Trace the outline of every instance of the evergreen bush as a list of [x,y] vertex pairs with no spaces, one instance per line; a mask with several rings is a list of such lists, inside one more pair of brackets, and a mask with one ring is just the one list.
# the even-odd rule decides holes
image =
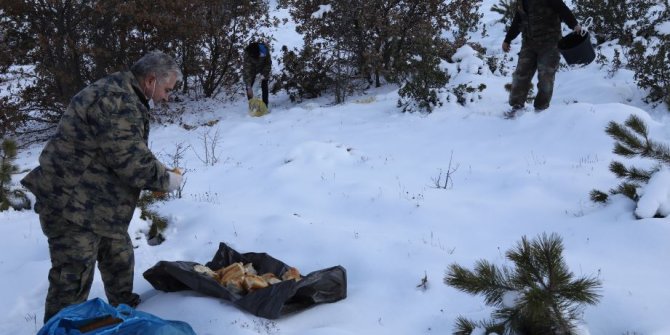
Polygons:
[[437,64],[422,60],[415,65],[416,72],[404,82],[398,93],[400,97],[397,104],[403,112],[432,112],[434,108],[441,106],[443,104],[438,95],[449,80],[449,75],[445,72],[437,69]]
[[21,109],[20,104],[12,100],[9,96],[0,97],[0,109],[3,113],[0,113],[0,138],[15,134],[16,130],[24,125],[27,121],[28,115]]
[[481,0],[453,0],[448,2],[447,7],[447,13],[449,13],[450,26],[454,35],[454,40],[464,39],[468,40],[467,36],[469,32],[474,32],[478,30],[480,21],[484,14],[479,12],[482,2]]
[[590,17],[594,20],[590,29],[592,35],[596,37],[597,44],[601,44],[605,42],[617,39],[624,40],[630,40],[630,36],[626,36],[626,31],[625,27],[628,15],[628,10],[626,4],[626,0],[573,0],[574,7],[573,12],[579,21],[583,21]]
[[11,54],[0,56],[0,69],[15,65],[34,65],[33,75],[17,95],[20,105],[12,110],[21,114],[8,120],[0,120],[4,129],[14,132],[26,124],[20,119],[28,119],[34,134],[47,138],[55,127],[71,98],[87,85],[110,73],[126,69],[148,51],[158,49],[174,56],[184,75],[180,88],[183,95],[196,98],[216,96],[221,93],[232,94],[238,91],[243,49],[251,39],[271,40],[260,31],[275,24],[268,15],[268,0],[254,0],[239,2],[203,0],[158,0],[149,2],[135,0],[43,1],[5,0],[0,17],[1,52],[5,48]]
[[629,58],[629,66],[635,73],[635,79],[639,87],[647,90],[646,100],[650,103],[665,103],[669,112],[670,110],[670,35],[663,35],[645,40],[637,40],[630,49],[628,54]]
[[606,133],[616,140],[614,147],[613,152],[618,155],[628,159],[635,157],[649,159],[656,161],[653,167],[645,169],[633,166],[627,166],[623,163],[618,161],[611,162],[609,166],[610,171],[622,180],[618,186],[609,190],[609,194],[595,189],[591,191],[590,197],[593,202],[604,203],[609,200],[609,195],[621,194],[636,202],[640,200],[641,195],[639,191],[641,187],[647,184],[654,173],[660,170],[663,166],[670,167],[670,148],[665,144],[654,141],[649,138],[647,125],[636,115],[632,115],[622,124],[611,121],[606,128]]
[[499,2],[491,7],[491,11],[500,14],[502,17],[497,21],[504,24],[507,26],[511,25],[514,15],[516,10],[514,6],[515,2],[514,0],[499,0]]
[[[575,14],[579,19],[583,20],[589,17],[593,18],[593,25],[589,28],[599,44],[609,41],[617,40],[627,58],[627,67],[635,72],[635,79],[638,86],[647,91],[646,101],[650,103],[666,103],[670,111],[670,36],[657,30],[660,25],[670,20],[670,5],[667,1],[649,0],[575,0]],[[611,77],[623,64],[616,53],[611,70],[607,73]]]
[[155,192],[143,191],[138,201],[137,207],[140,209],[140,219],[151,222],[149,230],[146,234],[146,237],[149,245],[158,245],[165,241],[163,234],[168,225],[168,219],[157,212],[151,208],[151,205],[158,202],[167,200],[168,194]]
[[484,296],[486,304],[495,308],[490,320],[472,321],[460,316],[457,320],[455,334],[469,335],[476,329],[485,328],[485,334],[524,334],[565,335],[576,334],[575,327],[580,317],[580,312],[585,304],[595,305],[601,297],[595,292],[600,286],[600,281],[594,278],[583,277],[577,278],[568,268],[562,256],[563,250],[562,239],[556,234],[543,234],[531,241],[524,236],[515,248],[506,251],[506,258],[514,264],[514,268],[498,267],[485,260],[477,261],[473,271],[456,264],[450,265],[444,278],[446,284],[462,291],[475,295],[480,294]]
[[281,56],[278,61],[279,64],[283,64],[281,72],[275,75],[275,79],[272,88],[272,92],[276,93],[282,89],[286,91],[289,97],[292,102],[300,102],[304,99],[310,99],[318,97],[332,85],[332,81],[328,74],[330,65],[327,59],[322,55],[318,46],[310,45],[305,45],[305,47],[299,50],[296,49],[290,50],[284,45],[281,50]]
[[[397,106],[404,112],[423,112],[430,113],[437,107],[442,106],[440,95],[449,81],[450,77],[446,71],[440,68],[440,64],[442,60],[438,55],[445,50],[446,41],[434,42],[430,40],[416,44],[416,56],[408,59],[406,63],[406,69],[399,74],[399,79],[401,86],[398,92],[399,96]],[[424,47],[426,50],[419,49]]]
[[4,211],[10,208],[17,210],[30,209],[31,207],[31,202],[24,191],[17,189],[12,189],[12,175],[18,172],[18,167],[14,164],[17,154],[17,147],[15,142],[5,138],[0,146],[0,211]]
[[449,96],[448,100],[453,96],[458,104],[464,106],[467,104],[475,102],[477,100],[481,100],[482,96],[481,93],[486,89],[486,85],[482,83],[475,87],[474,87],[469,84],[463,84],[459,84],[449,88],[449,91],[452,95]]
[[[401,88],[401,105],[407,110],[416,108],[427,109],[440,104],[436,86],[443,86],[446,75],[439,66],[439,51],[444,43],[441,33],[449,28],[451,15],[445,2],[437,0],[394,1],[390,0],[356,1],[331,1],[327,4],[294,0],[280,1],[280,6],[286,6],[297,25],[296,29],[304,38],[304,50],[285,51],[282,56],[285,65],[290,65],[292,61],[305,62],[309,66],[287,66],[282,74],[275,89],[286,89],[293,100],[300,100],[327,90],[335,94],[337,104],[343,102],[346,96],[373,86],[378,87],[386,83],[398,84]],[[310,82],[317,84],[315,92],[309,92]],[[417,97],[417,102],[408,101]]]

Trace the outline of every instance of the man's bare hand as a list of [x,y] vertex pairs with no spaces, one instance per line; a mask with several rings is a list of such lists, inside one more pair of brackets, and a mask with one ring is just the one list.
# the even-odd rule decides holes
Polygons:
[[506,53],[510,51],[510,44],[507,42],[503,42],[502,46],[502,50]]
[[247,98],[250,99],[254,98],[253,97],[253,93],[252,88],[251,86],[247,86],[246,89]]

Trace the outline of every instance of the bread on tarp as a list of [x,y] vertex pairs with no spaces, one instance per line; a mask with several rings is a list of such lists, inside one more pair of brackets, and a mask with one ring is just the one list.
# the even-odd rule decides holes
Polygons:
[[300,272],[296,268],[292,267],[289,268],[289,269],[282,274],[282,280],[292,280],[299,281],[301,278]]
[[278,283],[284,280],[292,280],[299,281],[301,278],[300,272],[294,267],[290,267],[282,275],[280,280],[275,274],[269,272],[259,276],[252,263],[243,264],[242,262],[236,262],[215,271],[203,265],[198,264],[193,267],[195,271],[206,275],[213,278],[221,285],[238,294],[243,294],[267,287],[270,285]]

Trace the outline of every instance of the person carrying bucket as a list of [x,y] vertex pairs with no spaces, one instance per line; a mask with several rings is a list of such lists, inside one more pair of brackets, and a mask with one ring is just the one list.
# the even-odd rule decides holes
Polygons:
[[522,43],[517,65],[513,78],[509,99],[509,103],[512,108],[505,116],[512,117],[519,109],[523,108],[530,89],[533,76],[538,72],[537,94],[534,100],[534,106],[536,113],[548,109],[552,97],[555,74],[559,66],[560,56],[557,44],[561,37],[561,22],[565,23],[576,33],[580,33],[582,29],[574,15],[562,0],[517,0],[515,4],[515,14],[511,26],[507,32],[501,49],[506,53],[510,51],[510,44],[521,32],[522,36]]

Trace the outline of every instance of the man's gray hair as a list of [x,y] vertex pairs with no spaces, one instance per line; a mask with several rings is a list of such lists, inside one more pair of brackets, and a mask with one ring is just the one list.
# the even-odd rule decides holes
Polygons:
[[170,56],[158,50],[154,50],[146,54],[131,66],[131,70],[136,77],[143,78],[150,74],[154,74],[156,76],[157,80],[162,82],[168,79],[173,73],[176,77],[177,81],[181,81],[182,77],[182,73],[174,59]]

